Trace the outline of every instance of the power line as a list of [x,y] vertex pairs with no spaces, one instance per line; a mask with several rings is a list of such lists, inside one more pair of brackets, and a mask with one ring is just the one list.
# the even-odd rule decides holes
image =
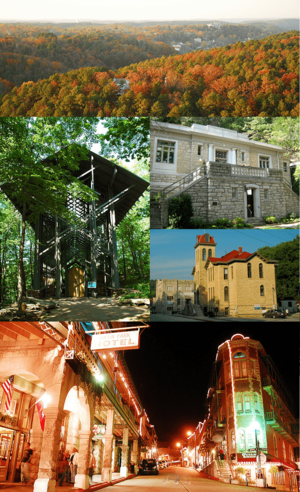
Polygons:
[[[271,233],[264,230],[261,231],[264,232],[280,239],[282,239],[282,238]],[[294,238],[298,236],[294,236],[293,234],[286,232],[287,233],[294,237]]]
[[274,244],[268,243],[266,241],[259,239],[256,238],[248,234],[241,232],[243,231],[238,230],[235,232],[238,232],[252,238],[252,239],[257,240],[264,243],[265,244],[267,244],[271,246],[274,246]]

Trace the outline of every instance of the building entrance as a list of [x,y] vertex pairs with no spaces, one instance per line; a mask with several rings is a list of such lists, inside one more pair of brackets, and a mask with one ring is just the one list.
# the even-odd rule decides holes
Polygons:
[[253,190],[252,188],[248,188],[247,191],[247,216],[249,217],[253,217],[254,215],[254,207],[253,194]]
[[0,482],[8,480],[7,479],[8,468],[10,461],[12,448],[13,436],[14,432],[0,427]]

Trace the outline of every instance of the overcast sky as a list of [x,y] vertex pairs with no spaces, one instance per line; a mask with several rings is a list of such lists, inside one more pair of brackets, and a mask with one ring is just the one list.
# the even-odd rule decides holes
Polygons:
[[192,0],[164,0],[153,0],[149,3],[135,0],[114,0],[113,2],[89,0],[82,1],[78,0],[51,0],[51,2],[39,2],[35,0],[16,0],[12,2],[1,0],[0,21],[16,20],[78,20],[111,21],[166,20],[188,20],[192,21],[210,19],[214,20],[225,19],[291,18],[298,17],[299,11],[298,0],[263,0],[253,0],[249,2],[243,2],[239,0],[231,0],[227,2],[220,0],[214,0],[210,2],[203,2]]
[[[195,264],[195,252],[196,236],[204,233],[204,230],[155,230],[151,230],[150,243],[151,264],[150,279],[181,279],[192,280],[191,272]],[[279,243],[292,240],[297,236],[298,230],[250,230],[246,229],[240,230],[213,230],[205,230],[205,231],[214,237],[215,243],[217,243],[215,256],[220,257],[233,250],[238,250],[239,246],[249,253],[253,253],[259,248],[266,246],[274,246]]]

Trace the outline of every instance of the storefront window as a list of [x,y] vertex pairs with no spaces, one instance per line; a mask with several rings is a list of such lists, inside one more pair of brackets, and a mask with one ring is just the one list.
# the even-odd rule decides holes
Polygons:
[[18,417],[20,407],[21,397],[21,393],[17,391],[13,391],[12,400],[9,409],[8,414],[12,417]]

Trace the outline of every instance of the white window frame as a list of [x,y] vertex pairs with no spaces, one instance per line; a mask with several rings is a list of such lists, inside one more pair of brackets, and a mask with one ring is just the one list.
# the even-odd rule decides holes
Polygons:
[[[263,153],[259,153],[261,154],[258,154],[258,168],[261,169],[271,169],[273,168],[272,161],[272,156],[268,154]],[[261,168],[260,165],[260,159],[265,157],[269,158],[269,168]]]
[[[218,151],[223,152],[227,152],[227,157],[226,164],[232,164],[228,159],[232,160],[231,159],[231,153],[232,149],[230,148],[222,147],[218,147],[214,146],[214,162],[218,162],[216,160],[216,152]],[[219,162],[222,163],[224,162]]]
[[[243,164],[246,163],[246,156],[247,152],[244,150],[240,150],[241,154],[241,161]],[[242,159],[242,155],[244,152],[244,160]]]
[[[287,172],[288,170],[288,163],[284,161],[283,164],[283,172]],[[286,165],[286,169],[285,167]]]
[[[178,144],[179,146],[178,140],[167,137],[165,139],[163,135],[155,137],[154,153],[153,160],[153,171],[163,171],[164,173],[168,173],[172,174],[177,172],[177,162]],[[160,162],[156,162],[157,149],[159,140],[175,143],[174,159],[174,163],[173,164]]]

